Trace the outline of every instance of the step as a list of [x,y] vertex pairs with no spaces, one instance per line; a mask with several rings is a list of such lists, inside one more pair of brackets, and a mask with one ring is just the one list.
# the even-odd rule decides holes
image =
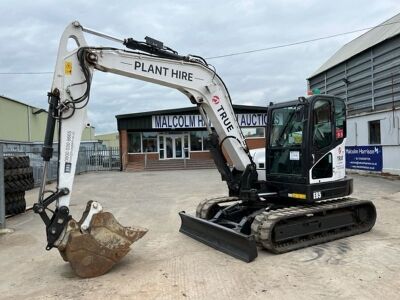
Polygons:
[[128,171],[143,171],[144,169],[144,162],[138,161],[140,162],[129,162],[126,167],[125,170]]
[[190,159],[186,160],[186,168],[184,160],[176,160],[151,160],[147,161],[147,166],[148,167],[144,168],[144,162],[130,162],[125,170],[130,171],[161,171],[173,170],[196,169],[208,169],[217,168],[212,160]]

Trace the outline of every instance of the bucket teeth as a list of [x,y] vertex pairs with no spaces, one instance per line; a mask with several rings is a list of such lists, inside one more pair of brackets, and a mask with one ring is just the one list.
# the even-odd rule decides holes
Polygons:
[[78,222],[73,219],[69,221],[64,239],[66,242],[61,244],[58,248],[63,259],[69,262],[72,268],[77,275],[84,278],[100,276],[104,274],[108,271],[130,251],[130,245],[145,235],[148,229],[141,228],[123,227],[110,212],[101,212],[93,215],[89,228],[87,232],[82,233]]

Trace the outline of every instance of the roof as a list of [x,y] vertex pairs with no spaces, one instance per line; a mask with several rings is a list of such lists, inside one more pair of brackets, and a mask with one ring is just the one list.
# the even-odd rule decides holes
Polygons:
[[1,98],[5,100],[13,102],[26,106],[36,109],[40,109],[38,108],[33,106],[26,103],[22,102],[21,101],[10,98],[3,95],[0,95],[0,99]]
[[311,78],[337,65],[362,52],[378,44],[399,34],[400,34],[400,13],[382,23],[346,44],[341,48],[308,78]]
[[[150,116],[155,115],[166,115],[170,114],[189,113],[197,113],[199,112],[197,106],[193,106],[191,107],[180,108],[174,109],[169,109],[153,111],[144,112],[127,114],[120,115],[116,115],[116,118],[119,119],[133,118]],[[254,112],[266,112],[268,107],[258,106],[236,105],[235,106],[235,103],[233,106],[234,110],[246,110]]]

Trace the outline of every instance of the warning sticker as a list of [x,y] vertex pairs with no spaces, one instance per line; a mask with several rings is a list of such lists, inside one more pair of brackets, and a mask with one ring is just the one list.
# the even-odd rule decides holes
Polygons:
[[300,152],[298,151],[290,151],[290,160],[300,160]]
[[71,173],[72,164],[70,163],[65,163],[64,173]]
[[344,137],[343,129],[339,128],[336,128],[336,139],[340,139]]
[[65,61],[64,71],[65,75],[71,75],[72,73],[72,62],[68,61]]

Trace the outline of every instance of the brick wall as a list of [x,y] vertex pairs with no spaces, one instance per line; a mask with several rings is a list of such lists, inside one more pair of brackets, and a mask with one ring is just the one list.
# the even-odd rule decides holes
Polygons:
[[248,145],[249,149],[262,148],[266,147],[265,146],[266,140],[265,138],[254,138],[250,139],[246,139],[246,141]]
[[190,154],[190,158],[193,159],[212,159],[211,155],[212,154],[208,151],[204,152],[191,152]]
[[[128,161],[131,162],[140,161],[144,161],[145,159],[146,154],[144,153],[138,153],[136,154],[128,154]],[[150,160],[158,160],[159,158],[159,154],[157,153],[147,153],[147,159]]]

